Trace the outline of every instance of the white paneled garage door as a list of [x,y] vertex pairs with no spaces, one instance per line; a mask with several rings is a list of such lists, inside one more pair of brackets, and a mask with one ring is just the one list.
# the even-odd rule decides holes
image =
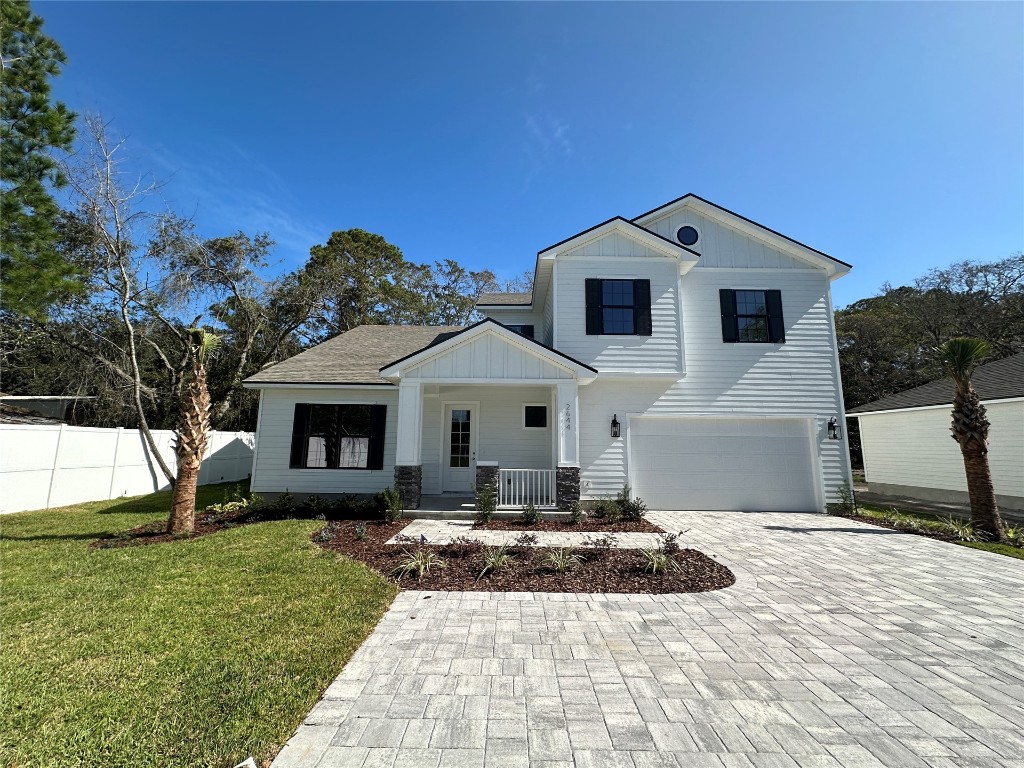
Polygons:
[[651,509],[678,510],[814,511],[819,509],[816,490],[817,480],[809,420],[762,418],[630,417],[629,433],[631,481],[634,491]]

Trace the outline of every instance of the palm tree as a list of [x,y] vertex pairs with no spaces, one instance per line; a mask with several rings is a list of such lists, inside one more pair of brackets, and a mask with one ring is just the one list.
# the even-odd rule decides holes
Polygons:
[[959,445],[963,456],[971,508],[971,520],[976,532],[993,541],[1003,540],[1004,532],[996,501],[988,456],[988,435],[990,424],[986,416],[986,410],[972,384],[971,376],[978,364],[990,355],[991,347],[985,340],[968,338],[955,338],[948,341],[938,349],[943,364],[954,380],[955,389],[950,430],[953,438]]
[[207,383],[205,365],[208,359],[214,355],[221,345],[221,338],[198,328],[188,328],[187,335],[192,365],[191,377],[183,394],[176,446],[177,462],[177,478],[173,490],[172,507],[168,524],[168,532],[173,534],[192,533],[194,529],[197,481],[208,440],[211,404]]

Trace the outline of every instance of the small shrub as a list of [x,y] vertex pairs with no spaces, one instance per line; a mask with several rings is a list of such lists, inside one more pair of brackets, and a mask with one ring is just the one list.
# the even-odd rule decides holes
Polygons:
[[286,489],[284,493],[281,494],[274,500],[272,505],[274,509],[285,511],[293,509],[295,501],[294,496]]
[[569,513],[568,522],[572,525],[576,525],[581,523],[585,519],[586,515],[579,501],[574,501],[569,505],[568,515]]
[[971,522],[956,518],[951,515],[942,521],[943,526],[946,532],[953,536],[957,541],[964,542],[977,542],[981,540],[980,536],[976,532]]
[[385,521],[389,523],[397,522],[403,516],[404,506],[400,494],[393,487],[389,487],[381,492],[384,505],[383,513]]
[[677,554],[681,549],[679,542],[679,538],[686,532],[681,532],[677,533],[666,533],[661,538],[660,549],[669,554]]
[[357,541],[363,541],[367,539],[367,528],[366,523],[360,522],[354,526],[354,536]]
[[535,546],[538,542],[538,538],[536,534],[530,533],[521,533],[515,540],[515,544],[520,547]]
[[265,499],[262,495],[256,494],[250,494],[247,501],[249,509],[258,510],[264,507],[265,503]]
[[619,507],[612,499],[601,499],[595,502],[591,510],[591,515],[595,518],[607,523],[613,523],[618,522],[621,516],[621,512]]
[[326,543],[335,539],[335,531],[332,526],[325,526],[313,534],[312,539],[315,543]]
[[478,539],[472,539],[465,536],[460,536],[451,540],[446,550],[452,557],[459,558],[465,558],[478,551],[482,550],[484,546],[482,541]]
[[477,487],[475,492],[476,522],[483,524],[490,521],[497,507],[497,501],[494,488],[491,484],[485,484]]
[[571,547],[552,549],[544,560],[555,569],[558,573],[564,573],[573,567],[582,563],[585,559],[580,555]]
[[837,494],[839,498],[838,504],[827,506],[831,512],[834,508],[836,514],[840,516],[849,517],[855,516],[858,512],[858,508],[855,495],[852,489],[848,483],[844,481],[837,490]]
[[448,564],[434,551],[422,547],[414,551],[405,550],[406,559],[398,564],[392,573],[398,580],[411,573],[415,573],[418,580],[429,574],[432,568],[443,569]]
[[1020,526],[1006,526],[1004,530],[1004,538],[1006,543],[1015,547],[1024,547],[1024,527]]
[[333,502],[318,495],[309,495],[305,503],[305,506],[315,513],[321,514],[329,509],[333,506]]
[[516,559],[509,553],[507,546],[504,544],[498,547],[486,547],[484,551],[484,567],[479,576],[478,580],[489,572],[495,572],[508,565]]
[[618,508],[621,517],[628,521],[637,521],[642,519],[647,513],[647,508],[645,503],[639,497],[633,498],[630,487],[627,483],[617,496],[614,503]]
[[586,537],[583,542],[584,546],[592,549],[597,557],[604,558],[614,546],[617,540],[615,536],[611,534],[605,534],[598,537]]
[[528,504],[522,507],[521,518],[524,525],[534,525],[542,521],[542,513],[532,504]]

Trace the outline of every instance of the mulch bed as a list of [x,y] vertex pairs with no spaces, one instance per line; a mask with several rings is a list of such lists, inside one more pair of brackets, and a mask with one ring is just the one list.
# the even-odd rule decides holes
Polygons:
[[725,588],[735,583],[735,577],[728,568],[699,551],[687,549],[678,552],[673,556],[679,567],[665,574],[653,575],[644,571],[645,560],[640,550],[579,547],[576,551],[585,560],[564,573],[557,572],[546,560],[549,550],[541,547],[515,546],[508,549],[516,560],[498,571],[479,577],[484,566],[482,545],[466,537],[450,545],[428,546],[446,562],[445,568],[434,568],[420,580],[411,574],[400,579],[393,575],[396,567],[418,548],[418,543],[386,545],[386,541],[407,526],[407,520],[389,524],[378,521],[366,521],[364,539],[356,539],[356,522],[331,522],[312,536],[312,540],[326,549],[344,554],[368,565],[406,589],[450,591],[516,591],[590,593],[634,593],[657,594],[703,592]]
[[191,534],[169,534],[166,530],[167,523],[165,519],[141,525],[123,532],[102,536],[90,545],[95,548],[117,548],[155,544],[196,538],[241,525],[293,517],[297,515],[269,509],[263,510],[244,509],[230,512],[211,513],[197,512],[194,530]]
[[536,531],[559,532],[595,532],[606,533],[639,532],[664,533],[663,529],[648,520],[624,521],[610,522],[605,518],[597,518],[589,516],[577,524],[572,524],[568,520],[556,519],[544,519],[537,523],[529,525],[517,518],[493,519],[486,523],[474,523],[473,530],[498,530],[532,532]]

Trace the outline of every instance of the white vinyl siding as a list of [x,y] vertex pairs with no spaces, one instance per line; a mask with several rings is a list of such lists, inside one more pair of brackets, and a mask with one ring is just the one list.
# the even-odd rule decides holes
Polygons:
[[643,499],[651,509],[666,510],[817,511],[820,507],[816,466],[817,458],[812,443],[812,421],[805,419],[784,419],[769,417],[647,417],[629,418],[630,481],[634,495]]
[[[694,271],[682,277],[682,305],[686,336],[686,376],[676,381],[632,380],[628,378],[602,379],[580,389],[580,442],[582,490],[585,499],[613,495],[627,480],[626,437],[610,438],[609,423],[614,413],[622,423],[628,414],[727,415],[744,414],[798,417],[814,419],[814,443],[829,504],[837,500],[836,489],[850,478],[844,440],[827,440],[826,427],[829,417],[841,415],[841,394],[834,352],[834,338],[828,304],[828,282],[822,270],[788,271],[746,269]],[[781,290],[786,330],[785,344],[727,344],[722,341],[719,288],[775,288]]]
[[[299,497],[312,494],[374,493],[394,484],[398,390],[392,387],[372,387],[364,390],[335,388],[299,388],[295,389],[269,388],[262,390],[257,435],[256,455],[253,470],[252,489],[255,493],[288,491]],[[294,411],[296,403],[383,404],[387,406],[383,470],[294,469],[289,467]]]
[[[866,479],[869,485],[880,484],[967,492],[966,477],[961,450],[949,432],[952,405],[944,407],[926,408],[858,416],[860,427]],[[989,439],[989,461],[997,496],[1024,498],[1024,400],[985,403],[991,425]]]
[[423,493],[441,493],[440,470],[446,433],[443,412],[445,402],[477,402],[477,461],[495,461],[503,468],[551,469],[555,466],[551,459],[552,449],[552,414],[548,414],[548,427],[543,429],[523,429],[523,403],[551,403],[551,387],[510,386],[492,385],[484,387],[470,386],[439,386],[437,395],[432,394],[424,398],[422,439]]
[[[662,373],[680,373],[680,336],[678,282],[678,263],[669,258],[560,258],[557,268],[558,350],[603,372]],[[607,335],[586,335],[586,278],[619,279],[650,279],[652,336]]]
[[701,237],[691,248],[702,255],[695,268],[720,267],[790,269],[816,269],[810,263],[787,254],[760,239],[756,239],[725,225],[690,208],[683,208],[643,225],[647,229],[675,242],[677,229],[687,224],[697,227]]

